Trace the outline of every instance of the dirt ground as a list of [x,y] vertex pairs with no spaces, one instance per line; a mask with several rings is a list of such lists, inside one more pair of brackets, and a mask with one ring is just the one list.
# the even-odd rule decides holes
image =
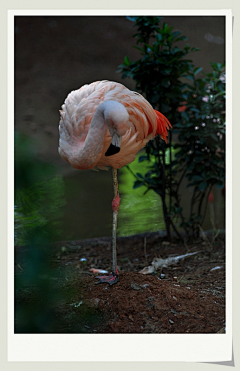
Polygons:
[[[111,270],[111,238],[102,238],[68,242],[64,241],[54,244],[54,252],[52,256],[52,264],[63,273],[59,281],[52,281],[51,285],[58,285],[60,291],[71,293],[64,300],[53,302],[54,317],[58,322],[58,328],[52,331],[47,329],[41,332],[80,333],[225,333],[225,244],[224,235],[219,236],[212,244],[210,235],[206,241],[200,240],[190,245],[166,242],[158,233],[152,233],[118,238],[117,242],[118,250],[118,266],[120,273],[119,282],[111,286],[107,284],[96,284],[95,274],[88,270],[94,268]],[[154,258],[166,258],[193,252],[197,253],[167,267],[163,267],[149,275],[139,273],[144,267],[149,266]],[[28,290],[25,298],[22,290],[21,294],[16,295],[16,302],[20,309],[33,299]],[[16,270],[19,275],[24,270],[24,264],[21,248],[16,248]],[[20,331],[16,320],[16,332],[29,332],[23,328]]]

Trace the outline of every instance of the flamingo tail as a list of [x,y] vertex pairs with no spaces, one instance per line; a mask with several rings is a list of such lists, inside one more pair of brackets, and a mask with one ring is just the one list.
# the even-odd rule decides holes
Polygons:
[[160,134],[160,135],[165,142],[167,143],[167,138],[168,134],[167,129],[173,128],[169,121],[163,114],[156,110],[154,110],[156,114],[157,122],[157,133]]

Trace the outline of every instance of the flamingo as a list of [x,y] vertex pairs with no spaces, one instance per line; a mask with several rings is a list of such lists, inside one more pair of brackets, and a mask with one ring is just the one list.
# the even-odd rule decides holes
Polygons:
[[72,167],[83,170],[96,168],[105,169],[112,166],[114,197],[112,202],[113,216],[112,239],[112,263],[113,269],[111,274],[96,277],[99,283],[103,283],[107,282],[111,285],[117,282],[119,274],[117,267],[116,236],[117,224],[117,218],[120,202],[117,175],[117,170],[125,165],[130,163],[134,160],[137,153],[151,140],[158,134],[167,142],[168,129],[170,129],[171,125],[167,118],[159,112],[153,109],[149,102],[140,94],[128,89],[120,83],[103,80],[84,85],[79,89],[69,93],[60,111],[59,135],[60,134],[58,151],[62,158],[70,163]]

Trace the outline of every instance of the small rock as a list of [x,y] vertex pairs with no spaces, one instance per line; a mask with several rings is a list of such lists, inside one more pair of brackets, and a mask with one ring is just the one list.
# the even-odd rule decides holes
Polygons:
[[75,303],[77,302],[70,304],[70,306],[74,306],[76,308],[82,305],[83,301],[82,300],[78,303]]
[[162,245],[170,245],[170,242],[166,241],[164,241],[163,240]]
[[169,321],[169,323],[172,324],[174,323],[174,320],[173,322],[170,318]]
[[150,302],[154,300],[154,297],[149,297],[147,298],[149,302]]
[[93,298],[93,304],[96,308],[97,307],[100,301],[100,299],[99,298],[95,298],[94,300]]
[[212,271],[220,269],[224,267],[221,266],[217,266],[213,268],[209,271]]
[[142,287],[138,284],[136,283],[131,283],[131,288],[135,290],[141,290]]

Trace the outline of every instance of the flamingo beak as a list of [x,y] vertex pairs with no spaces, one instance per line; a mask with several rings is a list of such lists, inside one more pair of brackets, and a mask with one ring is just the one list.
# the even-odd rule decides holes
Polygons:
[[112,137],[111,143],[108,149],[105,154],[105,156],[111,156],[116,154],[120,151],[121,141],[121,137],[115,132]]

